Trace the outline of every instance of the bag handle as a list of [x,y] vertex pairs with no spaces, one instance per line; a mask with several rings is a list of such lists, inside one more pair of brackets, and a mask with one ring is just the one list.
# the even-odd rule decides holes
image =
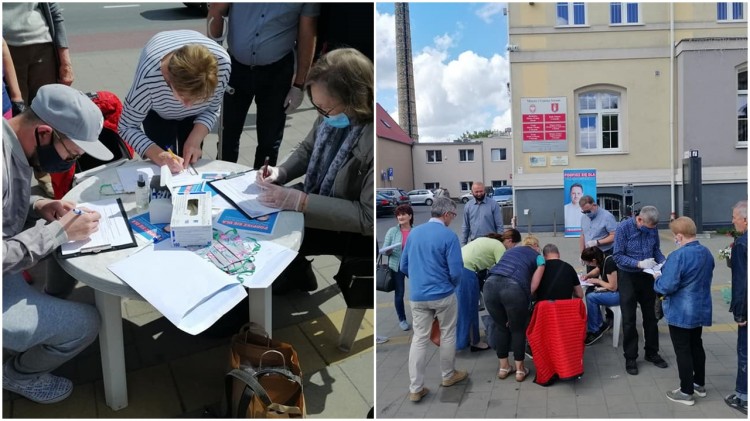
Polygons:
[[262,354],[261,355],[259,359],[258,366],[259,371],[264,368],[263,367],[263,358],[266,354],[271,353],[275,353],[281,356],[282,362],[282,367],[286,367],[285,357],[284,356],[280,351],[276,350],[269,350],[267,351],[266,351]]
[[234,377],[245,384],[243,391],[238,404],[236,418],[244,418],[243,412],[246,412],[253,395],[257,395],[258,397],[266,407],[270,406],[272,402],[266,391],[256,379],[253,375],[244,370],[236,369],[232,369],[225,377],[225,388],[227,403],[227,411],[224,418],[231,418],[232,384]]

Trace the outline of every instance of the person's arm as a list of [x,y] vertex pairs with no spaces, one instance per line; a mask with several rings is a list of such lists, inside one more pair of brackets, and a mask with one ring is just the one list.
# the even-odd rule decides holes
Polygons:
[[208,8],[207,21],[207,36],[212,39],[216,40],[221,38],[224,33],[224,21],[223,17],[228,15],[230,3],[210,3]]
[[601,285],[605,288],[613,292],[618,290],[617,275],[617,271],[615,270],[610,273],[606,275],[607,281],[606,285]]
[[460,282],[463,271],[463,262],[460,245],[457,237],[451,233],[452,237],[447,246],[447,255],[446,255],[449,271],[450,281],[454,286],[458,286]]
[[585,241],[583,231],[582,231],[580,236],[579,237],[579,252],[582,252],[585,248]]
[[74,80],[74,76],[72,64],[70,57],[67,38],[61,9],[58,3],[49,3],[49,11],[53,22],[47,22],[52,28],[54,36],[53,41],[57,51],[58,61],[58,82],[62,84],[70,86]]
[[597,245],[600,246],[610,244],[614,242],[615,236],[615,231],[611,231],[607,236],[601,239],[597,240]]
[[409,269],[408,265],[409,259],[409,250],[411,242],[407,242],[410,244],[408,244],[403,248],[401,256],[400,263],[399,261],[400,272],[404,273],[407,276],[409,276]]
[[492,200],[495,204],[493,210],[494,221],[495,227],[494,232],[497,233],[502,233],[504,228],[504,225],[502,219],[502,211],[499,205],[496,201]]
[[626,254],[626,248],[628,240],[628,229],[627,225],[634,223],[630,220],[622,221],[617,229],[613,250],[613,257],[618,267],[627,268],[634,270],[641,270],[638,266],[639,261],[627,255]]
[[470,232],[469,211],[468,213],[469,203],[467,203],[464,207],[463,217],[463,221],[461,229],[462,230],[460,242],[462,246],[467,244],[468,242]]
[[[383,241],[383,245],[382,249],[393,244],[394,234],[394,227],[391,227],[387,232]],[[392,255],[392,250],[387,250],[384,254],[388,256]]]
[[658,263],[664,263],[666,259],[666,258],[663,254],[660,249],[660,241],[659,237],[658,232],[657,232],[653,234],[655,238],[653,256],[657,264]]
[[580,284],[579,285],[575,285],[573,289],[573,296],[576,298],[582,298],[584,297],[584,293],[582,288]]
[[218,84],[208,106],[194,119],[194,127],[189,136],[186,140],[184,149],[182,153],[185,160],[184,166],[187,167],[188,164],[196,160],[202,155],[201,144],[206,136],[214,126],[220,115],[220,108],[223,102],[223,98],[229,81],[231,70],[231,60],[227,51],[217,45],[206,46],[216,58],[218,67]]
[[544,273],[545,267],[544,265],[539,265],[536,269],[532,276],[531,285],[531,294],[534,294],[538,288],[541,280]]
[[297,44],[297,68],[294,79],[294,85],[302,86],[305,82],[306,78],[311,66],[314,53],[317,35],[317,26],[318,16],[300,16],[298,29]]
[[677,252],[673,252],[669,260],[664,265],[661,271],[662,275],[654,281],[654,290],[658,293],[667,296],[675,292],[681,287],[680,282],[680,270],[683,265],[683,257],[681,253]]
[[12,58],[9,49],[5,40],[3,38],[2,45],[2,57],[3,77],[5,81],[8,94],[12,103],[14,103],[14,108],[18,107],[17,103],[21,103],[23,107],[21,108],[25,108],[24,100],[22,96]]

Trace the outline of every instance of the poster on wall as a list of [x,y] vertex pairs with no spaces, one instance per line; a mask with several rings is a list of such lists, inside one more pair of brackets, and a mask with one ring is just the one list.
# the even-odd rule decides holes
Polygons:
[[522,152],[556,152],[568,150],[567,133],[567,112],[566,97],[551,97],[547,98],[521,98],[522,138]]
[[581,229],[581,220],[583,216],[580,206],[579,201],[582,196],[587,195],[597,198],[596,187],[596,169],[567,169],[563,171],[564,203],[564,213],[565,237],[580,237]]

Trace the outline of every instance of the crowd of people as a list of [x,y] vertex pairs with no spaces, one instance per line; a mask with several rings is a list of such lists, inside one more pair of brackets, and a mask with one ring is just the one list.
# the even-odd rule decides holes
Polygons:
[[[384,245],[391,245],[389,266],[397,275],[396,309],[401,327],[406,331],[410,326],[404,310],[404,279],[408,280],[413,332],[409,355],[409,400],[417,402],[430,392],[424,381],[426,349],[439,326],[441,385],[447,388],[469,377],[467,371],[455,368],[455,352],[470,347],[471,352],[494,349],[498,358],[497,379],[512,377],[521,383],[531,374],[525,358],[533,358],[537,373],[534,382],[546,386],[562,379],[577,379],[583,374],[583,350],[598,341],[612,326],[612,316],[602,310],[619,305],[622,315],[624,368],[629,375],[638,375],[638,335],[635,312],[640,305],[644,336],[644,360],[664,370],[670,366],[660,355],[657,308],[662,307],[676,358],[680,387],[665,392],[666,399],[686,405],[695,405],[695,396],[706,397],[706,357],[701,338],[703,328],[712,324],[711,286],[715,261],[709,250],[697,240],[695,223],[688,217],[678,217],[669,223],[677,249],[667,257],[662,253],[657,225],[660,217],[655,206],[644,206],[638,215],[616,223],[612,214],[598,207],[594,198],[585,194],[579,199],[581,224],[580,255],[567,257],[587,267],[579,274],[571,264],[563,260],[555,243],[542,246],[533,234],[523,237],[516,229],[505,229],[495,221],[494,201],[485,201],[483,186],[471,190],[475,200],[466,204],[460,238],[448,227],[457,216],[456,205],[448,197],[434,200],[429,221],[414,227],[413,210],[409,205],[400,205],[396,212],[399,224],[388,231]],[[747,353],[746,348],[747,296],[747,201],[742,201],[733,207],[733,222],[740,237],[734,242],[732,256],[732,311],[738,326],[738,370],[736,391],[724,399],[729,406],[747,413]],[[482,341],[479,323],[480,305],[485,307],[491,318]]]
[[[238,159],[239,139],[250,103],[255,99],[258,109],[258,141],[254,169],[260,169],[256,182],[264,188],[259,200],[267,206],[304,213],[304,238],[297,257],[285,274],[309,263],[303,256],[323,254],[369,259],[373,258],[374,76],[371,47],[364,52],[352,47],[372,45],[372,31],[325,29],[324,49],[316,53],[317,18],[325,7],[329,26],[349,15],[362,14],[368,7],[314,4],[211,4],[206,35],[190,30],[163,31],[153,36],[142,50],[130,90],[124,98],[117,132],[144,159],[177,172],[201,158],[204,139],[220,119],[223,106],[224,144],[218,148],[231,162]],[[13,354],[3,365],[3,388],[42,404],[58,402],[70,396],[74,383],[51,372],[89,346],[99,334],[100,317],[94,306],[66,300],[30,286],[24,272],[65,242],[86,239],[99,228],[100,214],[67,201],[31,196],[31,176],[35,173],[45,195],[54,196],[47,174],[68,172],[85,153],[106,163],[115,156],[101,140],[103,113],[89,96],[71,87],[73,75],[61,9],[57,3],[4,3],[3,8],[3,201],[3,347]],[[319,115],[308,134],[284,162],[276,165],[287,114],[298,108],[305,94]],[[316,290],[317,282],[312,278],[281,275],[283,290]],[[228,51],[221,44],[228,23]],[[28,215],[39,219],[30,227],[24,225]],[[305,181],[291,185],[299,176]]]

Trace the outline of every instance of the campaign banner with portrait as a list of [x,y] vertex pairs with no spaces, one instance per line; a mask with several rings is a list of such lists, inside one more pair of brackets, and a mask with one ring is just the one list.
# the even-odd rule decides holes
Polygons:
[[564,215],[565,237],[580,237],[581,231],[581,220],[583,216],[579,203],[580,198],[585,195],[589,195],[596,199],[596,169],[567,169],[563,171],[564,197]]

